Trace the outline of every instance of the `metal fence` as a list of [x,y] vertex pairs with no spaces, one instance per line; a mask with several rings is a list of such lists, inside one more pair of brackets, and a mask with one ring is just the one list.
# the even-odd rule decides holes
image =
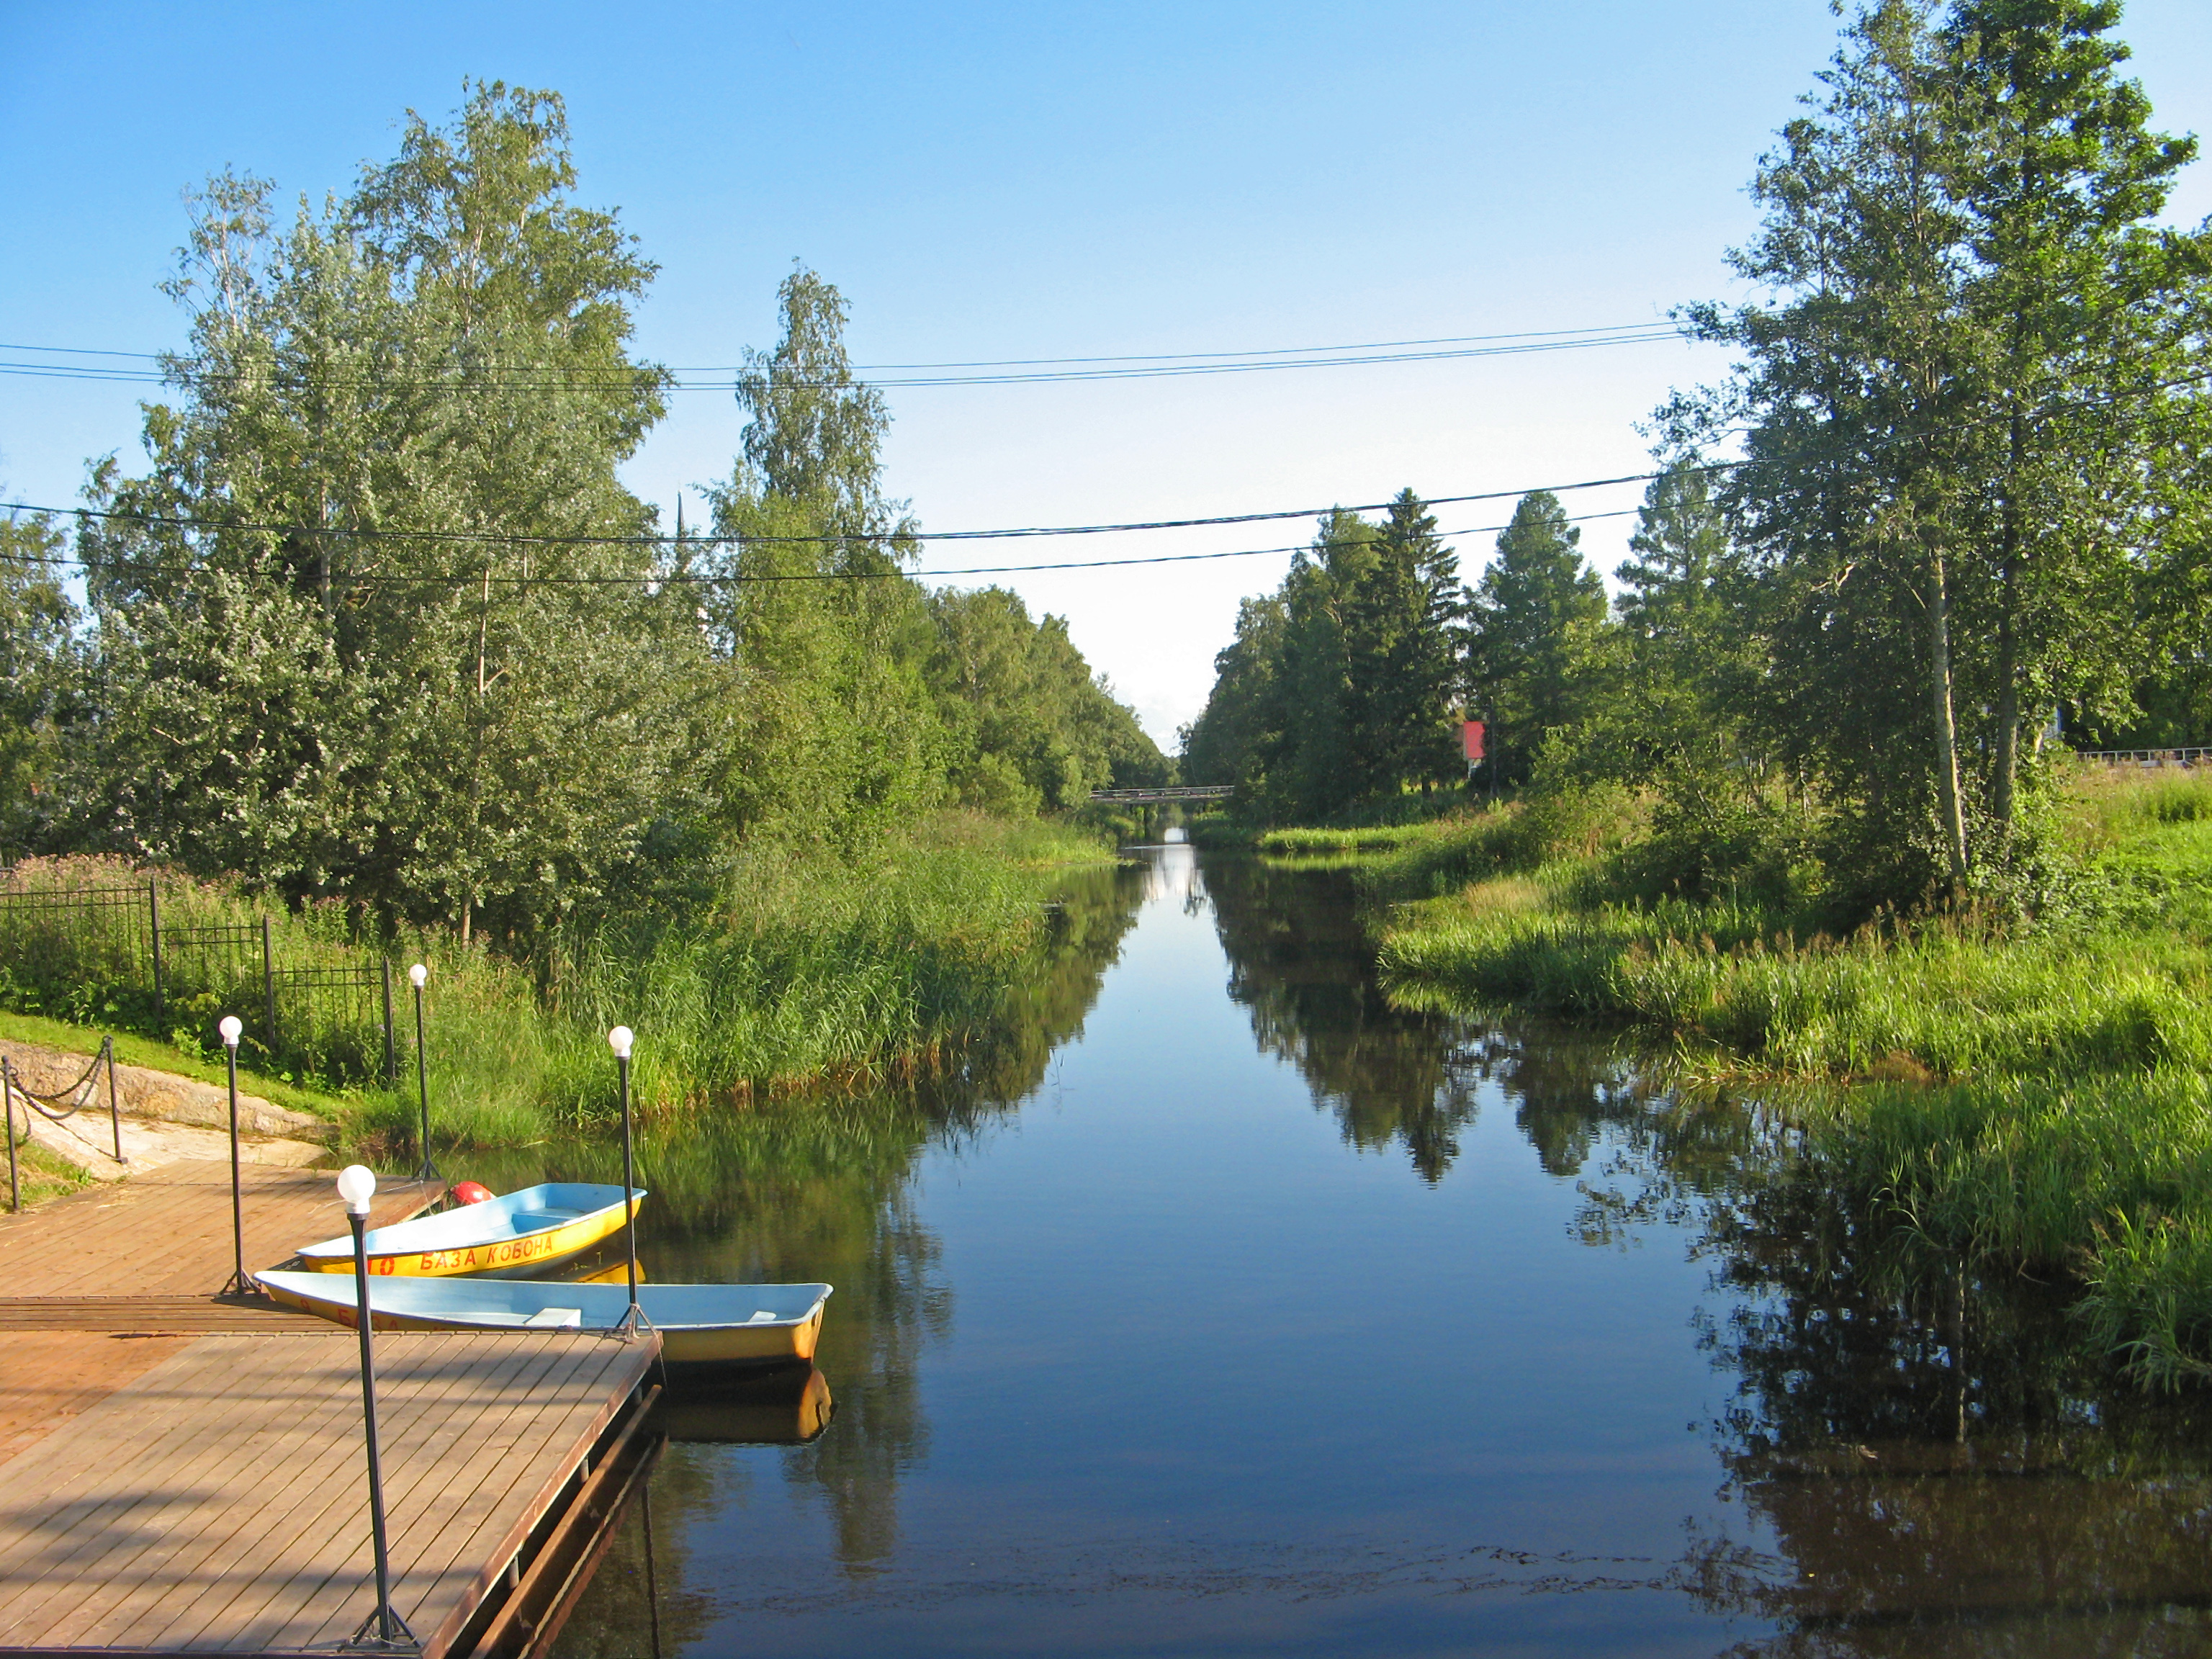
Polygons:
[[279,958],[276,935],[266,914],[248,921],[173,921],[166,916],[158,878],[139,883],[26,890],[0,884],[0,969],[19,988],[66,997],[70,990],[104,986],[144,1006],[103,1008],[100,1013],[166,1035],[183,1001],[213,1002],[247,1018],[247,1029],[272,1059],[298,1063],[306,1071],[331,1078],[380,1074],[387,1086],[397,1080],[389,957],[287,963]]

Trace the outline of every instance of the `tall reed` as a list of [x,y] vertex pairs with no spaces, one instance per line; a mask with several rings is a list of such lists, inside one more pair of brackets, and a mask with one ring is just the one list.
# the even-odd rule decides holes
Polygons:
[[[604,1032],[618,1022],[637,1030],[637,1098],[648,1112],[781,1092],[825,1081],[856,1084],[927,1063],[995,1008],[1043,938],[1042,901],[1054,866],[1108,857],[1099,842],[1072,831],[948,813],[860,859],[771,848],[750,848],[724,870],[720,897],[694,915],[632,918],[569,930],[532,963],[510,960],[441,931],[409,932],[387,941],[358,939],[336,909],[269,913],[280,959],[341,965],[394,959],[401,1079],[396,1090],[380,1087],[380,1034],[301,1016],[296,1034],[271,1063],[299,1066],[353,1101],[352,1133],[364,1146],[411,1145],[416,1121],[412,1012],[404,967],[416,959],[427,965],[428,1077],[436,1139],[477,1146],[520,1145],[612,1109]],[[97,975],[57,911],[41,956],[9,941],[0,999],[18,1010],[155,1032],[204,1053],[222,1012],[253,1012],[259,1000],[258,953],[250,976],[179,984],[168,1022],[154,1018],[143,963],[114,941],[97,940]],[[261,908],[237,887],[163,877],[164,907],[194,921],[257,922]],[[17,882],[91,884],[141,878],[116,861],[82,860],[17,872]]]

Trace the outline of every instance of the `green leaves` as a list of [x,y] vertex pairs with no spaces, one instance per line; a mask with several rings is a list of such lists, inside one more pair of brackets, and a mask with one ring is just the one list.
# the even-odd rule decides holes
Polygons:
[[76,609],[62,587],[55,560],[66,544],[62,534],[46,515],[9,515],[0,521],[0,854],[14,854],[38,835],[53,807],[52,787],[59,743],[79,704],[75,690]]
[[907,504],[882,495],[880,447],[890,418],[880,393],[854,382],[842,339],[848,304],[834,286],[801,266],[779,289],[785,333],[773,351],[750,353],[737,395],[750,416],[732,475],[713,491],[716,544],[704,560],[726,577],[708,619],[722,660],[711,695],[723,746],[716,763],[720,817],[727,834],[856,845],[944,800],[1013,814],[1079,806],[1095,787],[1165,781],[1169,765],[1130,714],[1091,673],[1058,617],[1033,622],[1018,597],[1005,589],[929,593],[902,572],[918,549]]
[[194,309],[191,349],[167,365],[179,400],[148,411],[146,476],[96,475],[95,498],[127,518],[81,537],[94,611],[100,719],[75,760],[79,836],[212,872],[239,870],[296,901],[337,894],[389,917],[480,925],[522,939],[580,904],[601,902],[656,817],[684,810],[688,687],[705,666],[695,623],[649,583],[659,568],[649,549],[562,539],[639,535],[653,520],[615,473],[661,409],[662,372],[627,358],[629,312],[651,273],[611,215],[577,208],[559,100],[495,85],[477,87],[450,129],[411,118],[397,161],[368,171],[352,196],[274,234],[264,182],[224,174],[202,194],[173,295]]
[[1339,509],[1322,518],[1310,554],[1298,555],[1278,595],[1243,603],[1236,641],[1216,658],[1218,679],[1206,709],[1185,734],[1186,766],[1193,781],[1237,781],[1262,810],[1279,818],[1327,817],[1359,801],[1397,796],[1407,785],[1429,786],[1460,775],[1457,737],[1465,597],[1453,551],[1440,542],[1425,503],[1409,489],[1401,493],[1379,526]]
[[1757,577],[1769,660],[1761,717],[1796,768],[1818,779],[1869,830],[1869,862],[1889,866],[1908,902],[1931,883],[1956,896],[2032,854],[2024,750],[2058,702],[2124,715],[2155,635],[2135,617],[2137,560],[2164,565],[2155,482],[2175,465],[2175,388],[2203,327],[2202,242],[2152,225],[2193,144],[2152,132],[2141,90],[2117,75],[2126,49],[2108,38],[2118,8],[2086,0],[1958,0],[1942,14],[1916,0],[1881,0],[1858,11],[1807,116],[1787,127],[1753,183],[1765,220],[1734,264],[1770,298],[1688,313],[1698,332],[1744,351],[1734,383],[1662,410],[1662,430],[1686,445],[1741,425],[1747,464],[1732,470],[1721,499]]
[[1556,495],[1540,490],[1522,498],[1474,593],[1469,657],[1470,703],[1493,724],[1492,755],[1504,776],[1525,778],[1547,735],[1571,726],[1588,709],[1589,672],[1606,620],[1607,601],[1601,580],[1579,552],[1580,529],[1569,524]]

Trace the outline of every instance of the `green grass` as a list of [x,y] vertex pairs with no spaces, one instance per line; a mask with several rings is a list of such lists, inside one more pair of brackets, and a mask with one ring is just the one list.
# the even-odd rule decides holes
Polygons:
[[1761,936],[1765,917],[1723,903],[1576,911],[1494,902],[1484,893],[1427,906],[1393,924],[1382,945],[1385,983],[1404,1005],[1431,1007],[1504,1003],[1577,1018],[1635,1024],[1689,1048],[1729,1056],[1751,1071],[1844,1079],[1891,1074],[1947,1079],[2030,1075],[2075,1079],[2161,1066],[2212,1068],[2212,951],[2184,937],[2134,929],[1996,940],[1936,927],[1890,933],[1869,929],[1844,942]]
[[[925,1070],[950,1060],[1025,972],[1044,939],[1042,902],[1054,869],[1113,859],[1096,836],[1060,826],[946,812],[862,859],[755,848],[723,871],[720,897],[690,918],[649,918],[564,936],[537,963],[519,963],[442,933],[411,933],[388,944],[397,965],[420,959],[428,966],[427,1058],[435,1142],[460,1146],[520,1146],[612,1113],[616,1097],[605,1030],[626,1023],[638,1032],[634,1078],[640,1108],[659,1115]],[[126,937],[31,933],[16,920],[0,994],[27,1041],[68,1036],[81,1053],[94,1030],[123,1030],[118,1058],[220,1080],[214,1021],[234,1006],[258,1032],[258,960],[232,982],[172,967],[167,1021],[155,1018],[143,968]],[[400,1086],[380,1087],[381,1038],[361,1000],[285,1010],[288,1044],[270,1056],[248,1035],[255,1091],[339,1121],[349,1151],[373,1159],[402,1159],[416,1139],[410,992],[396,975]],[[374,959],[336,908],[271,916],[278,961],[338,965]],[[164,913],[203,924],[251,921],[260,911],[236,888],[163,878]],[[100,884],[129,876],[112,864],[81,860],[21,867],[18,884]]]
[[[221,1086],[227,1081],[222,1062],[185,1051],[173,1044],[125,1030],[112,1031],[41,1016],[0,1010],[0,1037],[89,1057],[99,1053],[103,1039],[112,1035],[118,1062],[179,1075]],[[343,1097],[272,1079],[242,1066],[238,1075],[241,1091],[287,1108],[333,1121],[341,1120],[351,1105]]]
[[1401,1005],[1448,1010],[1512,1007],[1634,1028],[1664,1044],[1691,1072],[1788,1080],[1781,1091],[1804,1136],[1806,1176],[1867,1220],[1900,1256],[2071,1278],[2087,1331],[2151,1381],[2212,1380],[2212,778],[2092,772],[2075,780],[2059,811],[2063,876],[2045,915],[2029,926],[1976,919],[1882,920],[1840,939],[1809,933],[1806,915],[1736,899],[1632,899],[1620,874],[1638,851],[1632,829],[1574,850],[1557,835],[1466,826],[1452,849],[1401,842],[1364,859],[1361,877],[1376,897],[1382,975]]
[[[26,1211],[40,1202],[79,1190],[90,1184],[90,1177],[60,1158],[39,1147],[19,1140],[15,1149],[21,1205]],[[9,1196],[5,1188],[0,1188],[0,1205],[4,1205]]]

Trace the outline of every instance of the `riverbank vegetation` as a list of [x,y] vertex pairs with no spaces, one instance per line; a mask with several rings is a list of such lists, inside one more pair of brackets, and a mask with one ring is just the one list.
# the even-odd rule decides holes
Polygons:
[[[620,1022],[639,1030],[635,1084],[647,1109],[733,1104],[825,1081],[858,1087],[902,1072],[959,1063],[1036,967],[1051,929],[1043,902],[1065,867],[1109,860],[1103,845],[1082,833],[969,811],[935,814],[908,833],[832,860],[764,844],[734,858],[718,892],[691,911],[569,926],[524,961],[441,928],[411,929],[364,944],[342,906],[273,912],[236,884],[165,878],[166,998],[156,1006],[136,923],[94,933],[65,908],[7,915],[9,963],[0,996],[34,1041],[27,1016],[162,1036],[189,1072],[220,1078],[214,1023],[227,1011],[246,1018],[241,1056],[279,1102],[337,1118],[359,1145],[410,1146],[416,1135],[409,962],[427,964],[429,1079],[439,1144],[485,1146],[525,1141],[604,1117],[612,1106],[605,1030]],[[11,890],[50,896],[112,886],[139,873],[111,860],[77,858],[18,866]],[[354,984],[284,989],[276,1043],[267,1041],[257,927],[267,914],[276,959],[330,977],[368,969]],[[399,1087],[383,1088],[378,956],[394,960]],[[216,928],[235,929],[252,948],[196,949],[174,943]],[[137,1053],[126,1037],[120,1057],[159,1066],[165,1055]]]
[[[1472,589],[1458,588],[1441,544],[1389,563],[1422,504],[1401,501],[1386,527],[1332,516],[1277,594],[1249,601],[1184,754],[1189,781],[1237,783],[1241,836],[1277,857],[1355,863],[1377,908],[1386,982],[1407,1005],[1517,1007],[1639,1028],[1696,1073],[1747,1074],[1786,1097],[1809,1182],[1895,1257],[2070,1278],[2093,1329],[2156,1379],[2212,1374],[2212,1183],[2202,1173],[2212,1071],[2212,781],[2086,770],[2068,750],[2212,743],[2212,531],[2206,523],[2212,228],[2176,228],[2163,214],[2196,142],[2157,131],[2106,4],[1871,0],[1848,15],[1834,62],[1752,180],[1762,223],[1730,260],[1753,297],[1681,312],[1691,331],[1738,354],[1729,379],[1675,394],[1651,419],[1658,459],[1610,595],[1555,495],[1527,495]],[[1430,661],[1441,640],[1455,668],[1394,747],[1361,726],[1393,661]],[[1482,722],[1483,757],[1468,783],[1501,804],[1443,807],[1451,715]],[[1416,603],[1406,572],[1440,573]]]
[[1398,1006],[1450,1012],[1507,1008],[1632,1028],[1666,1055],[1660,1070],[1690,1090],[1717,1084],[1758,1091],[1796,1127],[1796,1163],[1788,1176],[1853,1215],[1869,1257],[1898,1272],[2028,1273],[2075,1283],[2085,1328],[2154,1382],[2212,1376],[2212,775],[2079,767],[2054,793],[2047,849],[2052,897],[2030,916],[1998,909],[1879,912],[1850,927],[1849,886],[1824,886],[1816,864],[1777,859],[1721,892],[1685,896],[1650,799],[1616,791],[1524,799],[1472,815],[1388,830],[1319,829],[1265,836],[1273,862],[1348,864],[1369,900],[1385,987]]
[[[16,1180],[21,1206],[26,1209],[45,1200],[80,1190],[89,1183],[89,1177],[67,1162],[29,1141],[19,1139],[15,1147]],[[18,1135],[22,1133],[19,1108]]]
[[[603,1094],[582,1032],[623,1019],[641,1030],[639,1081],[652,1102],[704,1101],[920,1062],[1000,995],[1036,933],[1039,862],[1100,856],[1097,836],[1068,827],[1097,787],[1168,782],[1174,769],[1052,617],[1035,618],[1009,590],[933,588],[915,576],[921,526],[881,485],[888,410],[847,359],[844,297],[804,267],[781,285],[781,338],[737,375],[741,449],[696,517],[665,525],[617,476],[664,410],[671,374],[631,350],[635,312],[656,269],[615,214],[581,201],[558,96],[488,84],[444,126],[409,116],[395,156],[366,168],[350,194],[284,219],[268,181],[226,172],[195,195],[172,293],[189,314],[189,344],[161,362],[167,397],[146,407],[143,468],[96,462],[77,521],[20,514],[0,527],[0,844],[31,887],[163,877],[180,927],[273,921],[279,958],[293,968],[421,955],[433,966],[443,1088],[479,1134],[523,1133]],[[211,1054],[214,1018],[247,994],[234,964],[179,957],[167,1012],[89,934],[79,977],[11,957],[8,1006],[129,1029]],[[263,1070],[336,1090],[374,1080],[358,1011],[249,1056]]]

